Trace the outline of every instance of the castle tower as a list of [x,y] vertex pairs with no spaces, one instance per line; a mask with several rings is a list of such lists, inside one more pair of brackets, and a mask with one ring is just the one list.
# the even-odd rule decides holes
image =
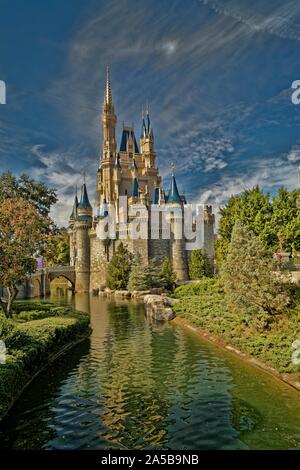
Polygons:
[[100,205],[104,198],[109,203],[113,202],[114,198],[114,191],[113,172],[116,155],[117,146],[116,141],[116,127],[117,119],[114,108],[112,97],[109,73],[109,69],[107,66],[106,75],[106,79],[102,116],[103,139],[102,154],[97,175],[97,204]]
[[154,137],[153,130],[151,126],[149,110],[147,106],[146,115],[146,121],[143,112],[142,115],[142,126],[140,142],[141,150],[145,164],[147,170],[151,169],[155,167],[155,161],[156,155],[154,151]]
[[183,199],[180,195],[178,190],[174,172],[174,167],[173,165],[172,172],[171,188],[166,202],[170,213],[171,213],[170,223],[171,229],[171,237],[170,244],[173,269],[176,275],[178,281],[184,281],[188,279],[187,264],[184,233],[183,232],[184,220]]
[[76,236],[76,260],[75,264],[76,278],[76,283],[75,288],[76,292],[89,292],[90,278],[90,244],[89,231],[92,225],[92,208],[89,200],[85,183],[84,182],[81,192],[81,198],[77,208],[77,214],[75,226]]
[[69,220],[69,226],[68,230],[70,241],[69,245],[70,253],[70,266],[75,266],[76,252],[76,233],[75,226],[77,215],[78,201],[77,194],[77,190],[76,193],[73,207]]

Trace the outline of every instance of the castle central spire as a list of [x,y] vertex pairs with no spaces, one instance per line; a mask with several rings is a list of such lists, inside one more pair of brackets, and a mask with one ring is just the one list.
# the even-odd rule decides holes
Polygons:
[[104,100],[102,114],[103,138],[103,144],[102,159],[106,159],[115,158],[116,152],[116,141],[115,132],[117,119],[115,114],[113,105],[111,88],[109,72],[109,68],[107,65],[106,72],[106,80],[105,87]]
[[106,86],[105,91],[104,104],[111,106],[112,106],[112,97],[110,81],[109,67],[107,64],[106,71]]

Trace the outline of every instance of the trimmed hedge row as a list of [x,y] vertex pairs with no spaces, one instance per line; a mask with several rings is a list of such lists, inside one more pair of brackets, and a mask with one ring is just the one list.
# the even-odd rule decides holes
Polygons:
[[233,346],[271,366],[281,373],[293,373],[300,379],[300,366],[292,363],[292,344],[295,340],[300,339],[300,304],[299,289],[293,293],[293,306],[289,308],[288,312],[276,317],[266,330],[260,330],[260,319],[249,311],[241,309],[237,310],[227,304],[224,293],[217,280],[203,280],[199,284],[191,285],[184,285],[176,289],[173,294],[174,297],[180,299],[179,303],[175,304],[173,308],[177,316],[184,318],[190,323],[218,337],[227,344]]
[[0,364],[0,419],[4,415],[11,404],[32,376],[48,362],[51,356],[57,353],[65,346],[88,334],[90,330],[89,323],[89,315],[75,310],[69,307],[57,307],[53,304],[38,302],[16,302],[12,321],[0,316],[0,339],[4,341],[6,346],[6,364]]

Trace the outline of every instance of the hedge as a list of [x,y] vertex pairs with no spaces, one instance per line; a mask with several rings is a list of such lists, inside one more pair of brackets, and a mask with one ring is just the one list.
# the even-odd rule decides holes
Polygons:
[[53,355],[60,352],[62,348],[88,335],[90,331],[88,314],[77,311],[69,307],[58,307],[50,303],[36,302],[16,302],[12,320],[7,320],[0,313],[0,340],[5,341],[6,351],[6,364],[0,364],[0,419],[4,416],[8,409],[24,387],[29,382],[33,375],[44,367]]

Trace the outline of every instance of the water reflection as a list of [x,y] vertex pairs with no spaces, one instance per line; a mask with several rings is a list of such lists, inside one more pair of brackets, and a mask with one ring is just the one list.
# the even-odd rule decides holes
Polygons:
[[145,317],[143,306],[125,301],[112,302],[103,298],[78,295],[56,299],[62,303],[71,303],[81,310],[91,312],[91,323],[93,330],[91,338],[73,349],[37,378],[25,392],[1,427],[0,447],[24,449],[99,449],[104,448],[193,449],[296,448],[300,441],[299,426],[300,410],[299,395],[265,374],[216,349],[181,327],[171,324],[154,324]]

